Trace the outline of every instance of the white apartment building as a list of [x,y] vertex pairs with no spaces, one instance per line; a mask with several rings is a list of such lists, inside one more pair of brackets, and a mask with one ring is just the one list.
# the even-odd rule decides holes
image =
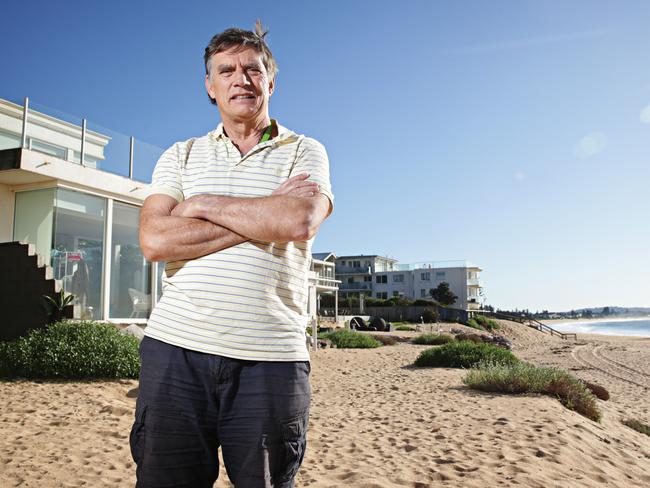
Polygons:
[[359,297],[362,293],[367,297],[386,299],[397,296],[413,299],[427,299],[431,297],[430,290],[434,289],[442,282],[448,283],[451,290],[458,298],[452,307],[467,310],[478,310],[485,300],[483,288],[480,283],[481,268],[467,261],[454,261],[422,262],[410,264],[398,264],[396,259],[374,255],[357,255],[353,256],[341,256],[336,259],[336,277],[341,280],[340,293],[342,298],[353,296]]
[[373,277],[376,272],[392,272],[397,261],[396,259],[375,255],[353,255],[351,256],[343,256],[337,257],[335,261],[336,265],[335,267],[336,277],[342,282],[339,286],[340,294],[342,298],[346,298],[350,296],[355,296],[359,297],[362,294],[367,297],[376,297],[373,293]]

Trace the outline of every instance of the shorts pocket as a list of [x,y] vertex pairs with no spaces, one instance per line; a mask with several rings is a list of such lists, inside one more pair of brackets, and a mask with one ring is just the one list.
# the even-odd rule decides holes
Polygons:
[[274,479],[277,483],[284,483],[293,479],[297,473],[300,467],[304,457],[306,448],[306,436],[308,413],[307,411],[302,415],[281,423],[281,443],[284,453],[282,466],[278,466],[278,470]]

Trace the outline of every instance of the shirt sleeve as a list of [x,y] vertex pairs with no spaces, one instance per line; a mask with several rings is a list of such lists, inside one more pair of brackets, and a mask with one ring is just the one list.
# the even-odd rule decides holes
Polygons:
[[330,180],[328,156],[323,145],[314,139],[305,137],[301,142],[296,161],[289,176],[292,177],[302,173],[309,173],[308,181],[316,182],[319,186],[320,192],[327,196],[333,206],[334,200]]
[[179,142],[170,147],[162,154],[157,162],[152,175],[152,182],[147,192],[147,196],[155,194],[164,194],[175,198],[178,202],[182,202],[184,198],[180,168],[182,159],[186,158],[187,147],[187,143]]

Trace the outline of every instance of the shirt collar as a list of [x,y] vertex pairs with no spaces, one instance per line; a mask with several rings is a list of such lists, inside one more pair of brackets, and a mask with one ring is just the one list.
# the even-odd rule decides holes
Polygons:
[[[295,135],[294,132],[279,124],[276,119],[271,119],[274,124],[278,127],[278,136],[267,142],[275,142],[286,138]],[[216,140],[226,139],[227,137],[224,131],[223,124],[221,121],[216,128],[208,134]]]

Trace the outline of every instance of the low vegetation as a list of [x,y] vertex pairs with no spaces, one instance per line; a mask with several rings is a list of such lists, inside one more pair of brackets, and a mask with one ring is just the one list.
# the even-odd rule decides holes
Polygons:
[[479,364],[467,374],[463,381],[468,386],[473,389],[490,392],[517,393],[535,393],[552,395],[557,397],[563,405],[594,421],[600,421],[602,415],[597,406],[596,398],[583,382],[566,372],[556,368],[535,366],[522,362],[507,364],[501,363],[485,362]]
[[467,321],[465,325],[479,330],[492,332],[498,330],[500,327],[498,323],[494,320],[488,318],[482,315],[477,315]]
[[645,424],[635,419],[627,419],[622,421],[623,424],[635,430],[640,433],[650,436],[650,425]]
[[591,391],[591,393],[595,395],[598,399],[606,401],[610,399],[610,395],[607,389],[599,385],[582,380],[586,388]]
[[411,342],[418,345],[441,345],[449,343],[454,341],[454,337],[450,335],[446,334],[426,333],[413,338]]
[[42,329],[34,329],[25,336],[10,342],[0,342],[0,377],[7,378],[23,377],[28,378],[72,379],[111,378],[138,378],[140,368],[139,343],[137,339],[129,335],[121,335],[113,325],[93,322],[77,322],[61,321]]
[[439,347],[423,350],[414,363],[416,367],[438,367],[461,368],[471,368],[483,362],[498,364],[514,364],[519,361],[514,354],[507,350],[485,343],[476,343],[468,341],[461,341],[457,342],[450,342]]
[[319,338],[328,339],[338,348],[373,348],[380,347],[382,344],[370,335],[366,335],[359,332],[352,331],[345,329],[338,329],[340,330],[319,335]]
[[402,324],[403,325],[396,325],[395,328],[396,331],[415,331],[415,329],[414,327]]
[[372,337],[379,342],[384,346],[390,346],[394,345],[398,343],[398,339],[393,336],[387,335],[382,335],[376,334],[378,335],[374,335],[370,336]]

